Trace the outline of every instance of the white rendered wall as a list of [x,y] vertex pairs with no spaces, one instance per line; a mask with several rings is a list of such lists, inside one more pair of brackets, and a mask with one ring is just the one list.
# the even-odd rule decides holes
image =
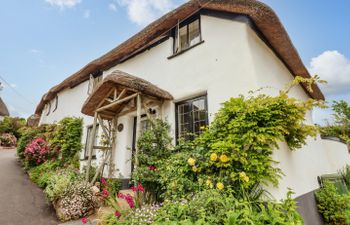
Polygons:
[[[289,82],[294,78],[284,65],[247,24],[241,22],[206,16],[201,16],[202,33],[203,43],[176,57],[168,59],[172,52],[172,38],[104,72],[104,77],[115,70],[121,70],[149,81],[163,89],[169,91],[174,97],[174,102],[166,102],[163,106],[163,116],[171,124],[173,137],[175,137],[175,107],[174,103],[200,94],[207,93],[208,100],[209,122],[213,120],[215,114],[221,106],[220,104],[232,97],[236,97],[241,94],[247,95],[248,91],[257,89],[261,87],[270,86],[262,92],[274,95]],[[295,197],[318,188],[316,177],[325,173],[334,173],[350,160],[349,154],[343,152],[344,146],[331,144],[333,148],[339,149],[334,157],[329,156],[328,145],[324,145],[324,141],[318,140],[308,140],[308,145],[299,150],[291,152],[285,143],[281,143],[280,148],[273,156],[276,160],[281,162],[279,166],[286,175],[281,181],[280,188],[270,188],[269,191],[277,198],[284,197],[288,187],[293,188],[296,193]],[[59,95],[59,109],[47,117],[43,114],[41,123],[51,123],[59,120],[65,116],[76,116],[84,118],[84,125],[92,124],[92,117],[83,116],[80,112],[83,103],[87,97],[87,82],[76,87],[63,91]],[[124,125],[123,131],[117,133],[117,148],[114,161],[121,175],[126,178],[130,177],[131,168],[130,164],[133,128],[133,119],[136,113],[132,113],[119,118],[118,122]],[[305,100],[309,97],[301,87],[291,90],[290,96]],[[311,112],[307,117],[307,122],[312,123]],[[340,157],[342,161],[336,161]]]

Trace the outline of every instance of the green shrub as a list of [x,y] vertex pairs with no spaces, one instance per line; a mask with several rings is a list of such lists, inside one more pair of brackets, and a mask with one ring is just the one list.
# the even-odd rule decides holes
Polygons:
[[17,145],[17,155],[21,161],[22,160],[24,159],[24,155],[25,147],[35,138],[38,133],[38,130],[34,128],[22,128],[21,131],[21,138],[18,140]]
[[330,224],[339,225],[344,225],[342,224],[350,225],[350,194],[339,194],[334,184],[326,183],[323,188],[316,192],[317,206],[319,211],[322,215],[325,221]]
[[136,184],[137,183],[141,183],[145,188],[145,192],[146,201],[149,202],[159,201],[162,190],[162,187],[160,183],[160,174],[158,170],[164,162],[171,154],[173,152],[171,144],[172,139],[169,134],[170,126],[165,122],[159,119],[149,120],[151,127],[143,133],[138,140],[138,150],[139,148],[138,159],[139,163],[137,169],[133,172],[132,176]]
[[47,185],[45,189],[45,193],[47,197],[51,202],[55,202],[56,201],[63,196],[67,189],[72,183],[80,178],[78,171],[68,168],[57,171],[54,175],[50,176],[47,182]]
[[208,225],[213,224],[241,225],[248,224],[260,225],[269,224],[290,225],[303,224],[302,219],[296,211],[295,202],[290,197],[291,192],[288,194],[287,199],[280,203],[270,201],[268,202],[253,202],[248,199],[237,199],[231,194],[216,190],[215,189],[196,193],[190,200],[184,199],[176,201],[171,201],[165,202],[163,206],[159,209],[155,217],[155,224],[166,224],[170,225],[177,224],[204,224]]
[[7,116],[1,121],[0,122],[0,134],[5,133],[10,133],[14,135],[17,139],[19,139],[21,135],[20,133],[20,129],[25,126],[26,122],[25,119],[16,117],[11,117]]
[[82,132],[82,119],[78,118],[68,117],[62,120],[58,123],[53,136],[52,140],[50,140],[50,145],[52,149],[56,149],[56,151],[60,152],[60,159],[61,163],[69,163],[76,158],[75,157],[82,148],[81,140]]
[[58,163],[55,161],[46,161],[46,162],[38,166],[33,168],[28,171],[30,179],[39,186],[39,187],[44,188],[46,187],[51,176],[55,175],[55,172],[58,166]]

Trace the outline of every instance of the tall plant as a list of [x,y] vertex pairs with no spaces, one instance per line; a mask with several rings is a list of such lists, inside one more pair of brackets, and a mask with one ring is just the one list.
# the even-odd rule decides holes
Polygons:
[[51,147],[56,149],[60,152],[59,156],[62,163],[71,162],[71,160],[75,159],[76,154],[82,149],[81,139],[82,135],[82,119],[78,118],[71,117],[67,117],[62,120],[58,123],[56,128],[52,139],[50,142]]

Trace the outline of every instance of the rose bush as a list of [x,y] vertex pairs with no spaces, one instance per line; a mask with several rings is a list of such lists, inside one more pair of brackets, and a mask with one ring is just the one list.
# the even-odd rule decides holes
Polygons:
[[25,159],[29,166],[34,166],[39,165],[45,162],[46,161],[48,156],[49,150],[47,143],[44,139],[40,138],[35,138],[31,143],[26,146],[24,153]]

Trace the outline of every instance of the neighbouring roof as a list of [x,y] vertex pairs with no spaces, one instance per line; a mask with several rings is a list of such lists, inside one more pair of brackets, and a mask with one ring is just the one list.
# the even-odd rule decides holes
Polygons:
[[9,116],[9,112],[7,107],[3,101],[1,97],[0,100],[0,116]]
[[[90,74],[110,68],[126,59],[132,55],[137,53],[145,49],[169,34],[168,30],[177,25],[179,20],[183,20],[199,10],[204,9],[213,10],[230,13],[236,13],[246,15],[251,18],[260,32],[277,55],[285,64],[294,76],[298,75],[305,77],[311,77],[304,65],[297,51],[293,45],[286,31],[277,16],[271,8],[263,3],[255,0],[191,0],[160,18],[149,25],[132,37],[104,55],[91,62],[56,86],[50,89],[42,98],[36,109],[36,113],[40,115],[46,103],[54,98],[57,93],[67,88],[73,87],[89,79]],[[324,95],[317,85],[313,85],[313,92],[309,92],[304,88],[307,93],[314,99],[324,99]]]
[[[123,89],[127,89],[126,97],[127,96],[134,93],[140,92],[143,95],[154,97],[163,100],[171,100],[173,99],[172,95],[168,92],[143,79],[137,77],[121,71],[116,70],[106,77],[103,80],[94,90],[92,94],[88,97],[84,104],[82,108],[82,113],[88,115],[93,116],[97,106],[104,106],[99,103],[103,103],[110,104],[104,100],[110,95],[111,91],[116,87],[120,93]],[[122,105],[116,105],[117,106],[111,110],[117,112]]]

